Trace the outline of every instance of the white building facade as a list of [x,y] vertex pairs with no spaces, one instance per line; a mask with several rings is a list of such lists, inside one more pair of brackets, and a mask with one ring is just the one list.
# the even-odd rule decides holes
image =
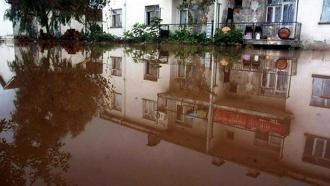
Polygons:
[[330,0],[317,0],[313,1],[305,0],[274,0],[270,1],[258,0],[245,0],[239,1],[235,0],[216,0],[208,9],[208,14],[204,15],[184,12],[186,11],[179,7],[182,0],[124,0],[112,0],[103,10],[103,28],[106,33],[110,33],[122,37],[124,32],[129,30],[137,23],[143,23],[148,24],[150,17],[155,16],[163,19],[162,24],[196,24],[203,16],[207,17],[206,21],[208,26],[212,28],[213,34],[217,28],[222,27],[230,23],[234,24],[246,34],[246,27],[250,25],[262,27],[262,39],[267,40],[271,39],[276,40],[280,40],[278,37],[278,32],[280,28],[285,27],[289,28],[291,32],[291,36],[287,40],[281,42],[293,43],[288,40],[294,40],[301,41],[306,47],[310,46],[330,43],[330,27]]

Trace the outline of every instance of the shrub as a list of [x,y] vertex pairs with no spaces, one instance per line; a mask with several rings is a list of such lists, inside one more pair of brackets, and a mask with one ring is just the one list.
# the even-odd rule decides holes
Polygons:
[[116,37],[110,34],[106,33],[93,33],[95,34],[90,34],[88,38],[86,39],[90,41],[95,41],[100,42],[105,41],[109,42],[110,41],[115,41],[116,39]]
[[74,29],[70,29],[66,30],[66,32],[61,36],[61,40],[68,40],[75,41],[80,39],[81,37],[81,33],[77,31]]
[[219,45],[225,45],[242,44],[243,42],[243,33],[240,31],[236,29],[232,28],[231,30],[227,32],[223,32],[222,30],[218,29],[214,37],[214,44]]
[[97,24],[91,24],[89,27],[89,31],[88,29],[85,33],[83,30],[81,30],[79,39],[82,40],[92,41],[101,42],[106,41],[104,42],[116,41],[117,39],[116,37],[110,34],[103,32],[102,31],[101,27]]
[[159,31],[161,20],[160,18],[154,17],[151,20],[151,21],[150,25],[140,24],[138,23],[134,25],[133,26],[132,30],[128,31],[124,33],[124,40],[128,42],[150,42],[155,41],[157,40],[159,35]]
[[88,28],[90,33],[102,33],[102,29],[101,26],[100,26],[96,23],[90,23]]
[[182,29],[177,31],[172,34],[170,34],[170,36],[169,40],[171,41],[178,42],[186,44],[206,44],[210,42],[210,39],[207,38],[205,33],[192,33],[188,30],[185,28]]

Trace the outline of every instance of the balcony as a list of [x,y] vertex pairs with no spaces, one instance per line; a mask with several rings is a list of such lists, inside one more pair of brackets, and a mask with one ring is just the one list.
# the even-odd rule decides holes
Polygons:
[[[226,26],[240,30],[243,34],[243,44],[246,45],[273,46],[278,46],[299,47],[301,43],[300,39],[301,29],[302,24],[297,22],[270,22],[272,23],[264,22],[242,22],[238,23],[231,23],[233,24],[220,23],[216,26],[219,30]],[[164,35],[180,30],[185,29],[193,33],[205,33],[207,37],[211,37],[216,29],[214,29],[214,24],[211,22],[204,24],[165,24],[161,25],[161,36],[162,38],[162,33],[166,33]]]
[[[244,35],[244,44],[249,45],[263,45],[280,46],[284,46],[299,47],[301,43],[300,39],[301,29],[302,24],[297,22],[270,22],[272,23],[265,22],[247,23],[233,23],[232,26],[236,29],[241,31]],[[222,23],[218,25],[220,29],[226,26],[226,24]]]

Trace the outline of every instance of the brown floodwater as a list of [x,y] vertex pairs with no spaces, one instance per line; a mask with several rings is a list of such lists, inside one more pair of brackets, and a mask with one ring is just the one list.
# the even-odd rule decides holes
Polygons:
[[181,186],[224,185],[330,185],[330,52],[322,51],[244,49],[167,45],[92,45],[64,44],[60,45],[30,44],[16,44],[8,42],[0,44],[0,185],[134,185],[142,186],[167,185]]

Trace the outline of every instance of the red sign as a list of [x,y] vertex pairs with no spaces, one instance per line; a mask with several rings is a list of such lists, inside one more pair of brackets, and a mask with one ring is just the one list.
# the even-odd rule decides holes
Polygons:
[[265,133],[273,132],[279,134],[283,136],[287,136],[289,133],[289,124],[286,124],[278,120],[275,120],[267,118],[262,118],[257,116],[234,112],[218,109],[217,108],[214,112],[214,121],[222,124],[241,128],[254,131],[260,130],[258,131]]

